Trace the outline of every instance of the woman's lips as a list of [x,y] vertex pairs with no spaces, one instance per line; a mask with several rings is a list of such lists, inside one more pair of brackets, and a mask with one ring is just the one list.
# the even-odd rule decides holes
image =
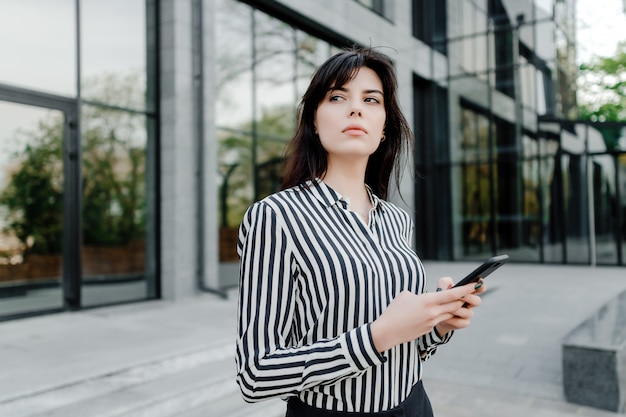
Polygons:
[[350,125],[343,130],[343,133],[354,136],[359,136],[364,135],[367,133],[365,129],[361,126],[355,125]]

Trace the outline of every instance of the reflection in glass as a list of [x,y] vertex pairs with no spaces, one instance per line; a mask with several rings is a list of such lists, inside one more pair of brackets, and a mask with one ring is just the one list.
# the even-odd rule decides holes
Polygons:
[[492,242],[492,231],[490,219],[493,211],[491,192],[495,179],[493,175],[495,164],[490,158],[489,131],[489,123],[486,117],[466,108],[462,110],[462,147],[463,161],[459,172],[462,196],[462,207],[463,227],[462,234],[464,255],[476,255],[480,257],[491,252]]
[[[83,305],[90,305],[146,298],[145,266],[146,262],[146,227],[147,223],[146,206],[146,118],[142,115],[95,106],[84,105],[82,111],[82,150],[83,204],[82,219]],[[110,285],[102,287],[103,282]]]
[[541,154],[540,165],[542,193],[542,217],[543,239],[543,248],[544,262],[553,263],[558,263],[563,261],[563,218],[560,203],[562,201],[561,192],[561,185],[557,170],[560,165],[560,159],[557,154],[559,147],[558,140],[540,139],[539,141]]
[[618,204],[616,192],[616,172],[615,159],[610,155],[591,156],[591,172],[593,184],[593,215],[595,238],[595,254],[597,263],[614,265],[618,262],[617,243],[617,225],[619,224],[618,211]]
[[237,260],[236,247],[237,229],[246,210],[253,200],[254,189],[252,155],[253,86],[252,11],[250,7],[239,2],[230,0],[221,0],[216,3],[215,30],[216,48],[216,116],[218,148],[218,177],[220,182],[219,191],[220,244],[219,257],[222,262]]
[[569,154],[563,153],[561,165],[563,178],[563,198],[566,232],[566,250],[567,262],[572,264],[581,263],[586,264],[590,262],[589,243],[589,231],[587,189],[587,182],[585,176],[585,158],[577,154]]
[[[110,0],[105,2],[96,0],[81,0],[81,66],[82,78],[81,83],[82,95],[84,99],[121,107],[139,110],[145,109],[146,75],[146,25],[145,0]],[[125,89],[133,89],[133,94],[124,94]],[[100,86],[104,84],[108,88],[104,91]]]
[[293,133],[295,126],[297,97],[296,92],[296,72],[298,45],[297,31],[285,23],[260,12],[255,12],[255,55],[256,59],[255,72],[255,97],[257,98],[255,116],[255,142],[256,150],[255,173],[256,180],[255,201],[279,190],[282,179],[283,153],[285,145]]
[[617,189],[619,197],[618,202],[619,218],[621,223],[618,227],[617,234],[618,232],[619,246],[621,249],[621,265],[626,265],[626,153],[617,155]]
[[521,88],[520,90],[521,96],[520,98],[523,106],[534,112],[537,105],[536,102],[536,98],[535,94],[537,93],[536,78],[536,68],[528,63],[524,57],[520,57],[520,67],[518,68],[518,72],[520,80]]
[[75,0],[58,0],[53,2],[45,0],[32,0],[24,1],[0,0],[0,55],[2,62],[0,66],[0,83],[10,84],[32,89],[69,96],[76,96],[76,61]]
[[61,112],[0,101],[0,316],[63,307],[63,301],[61,289],[63,186],[63,156],[64,116]]
[[295,126],[297,105],[309,82],[314,69],[328,57],[332,49],[329,45],[283,22],[239,2],[228,0],[222,0],[217,3],[216,28],[216,68],[218,92],[216,103],[216,112],[218,132],[218,158],[220,238],[220,262],[237,261],[236,246],[237,230],[245,212],[252,202],[278,190],[282,181],[283,160],[285,144],[292,137]]
[[540,204],[539,200],[540,192],[539,162],[538,157],[538,142],[533,138],[524,136],[523,140],[524,158],[521,163],[522,165],[522,182],[523,186],[521,198],[522,202],[521,206],[522,210],[522,246],[519,259],[527,261],[538,261],[540,258],[541,228],[540,217]]

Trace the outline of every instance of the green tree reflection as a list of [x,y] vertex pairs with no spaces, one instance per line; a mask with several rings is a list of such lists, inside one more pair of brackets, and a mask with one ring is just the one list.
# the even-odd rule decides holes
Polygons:
[[[83,189],[82,219],[83,245],[119,246],[144,237],[146,225],[145,155],[146,147],[145,118],[129,112],[94,105],[82,107],[82,136],[81,140]],[[60,114],[51,114],[31,130],[16,132],[24,146],[12,156],[17,165],[9,176],[8,184],[0,193],[0,206],[4,206],[7,221],[3,233],[17,237],[21,243],[24,259],[30,254],[49,255],[61,253],[61,240],[63,201],[63,150],[64,120]],[[93,86],[106,95],[116,94],[125,103],[137,103],[141,98],[140,91],[137,87],[137,77],[108,74],[92,79],[85,87]]]
[[42,254],[55,254],[61,252],[61,232],[63,184],[62,148],[63,136],[63,120],[57,116],[39,121],[36,129],[30,132],[19,131],[15,134],[25,137],[15,140],[26,144],[20,153],[14,156],[19,165],[10,175],[10,182],[0,194],[0,206],[5,206],[7,214],[4,233],[17,237],[25,249],[24,256],[29,253]]

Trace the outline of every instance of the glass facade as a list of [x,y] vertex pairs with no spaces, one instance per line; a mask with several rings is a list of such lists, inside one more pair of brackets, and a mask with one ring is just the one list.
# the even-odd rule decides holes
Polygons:
[[2,0],[0,4],[0,50],[4,63],[0,69],[0,265],[0,319],[59,309],[73,309],[157,297],[155,258],[155,192],[154,159],[156,107],[156,81],[152,73],[155,42],[146,16],[154,16],[155,2],[142,0],[106,2],[84,0],[11,2]]
[[389,20],[393,20],[393,5],[391,0],[354,0],[358,3],[368,8],[377,14]]
[[[0,112],[4,132],[14,132],[8,137],[3,135],[0,145],[0,182],[2,186],[0,194],[0,314],[17,314],[24,310],[23,297],[28,296],[31,308],[45,310],[63,307],[62,278],[63,233],[62,227],[64,204],[63,198],[64,172],[61,162],[64,150],[63,141],[65,135],[63,123],[64,115],[62,111],[0,100]],[[19,285],[20,281],[30,285]]]
[[[248,206],[280,188],[285,145],[294,133],[297,106],[315,68],[343,46],[374,44],[391,55],[399,76],[401,105],[412,110],[410,117],[416,137],[414,199],[407,204],[416,224],[415,246],[422,259],[477,260],[503,251],[519,262],[619,265],[626,264],[626,154],[613,144],[626,135],[623,124],[576,123],[575,0],[403,0],[360,0],[303,7],[304,2],[237,0],[162,2],[155,0],[97,0],[20,1],[0,0],[0,219],[0,319],[35,313],[155,298],[161,296],[158,258],[181,258],[164,281],[168,294],[197,291],[202,279],[226,265],[235,276],[237,229]],[[195,235],[181,244],[161,245],[159,234],[173,231],[158,221],[161,210],[176,215],[183,211],[183,235]],[[327,22],[310,11],[318,8],[336,17]],[[190,281],[174,283],[174,269]]]
[[[482,259],[495,253],[509,253],[514,261],[558,263],[623,265],[624,211],[623,155],[607,151],[606,144],[614,133],[605,126],[568,122],[575,110],[574,34],[571,29],[574,16],[572,2],[531,2],[514,4],[509,0],[457,1],[449,8],[447,37],[448,73],[436,74],[434,82],[446,90],[450,121],[447,127],[439,121],[439,128],[448,129],[447,138],[436,132],[438,125],[419,122],[434,117],[427,104],[414,106],[416,131],[427,132],[417,139],[416,155],[417,169],[426,180],[418,180],[416,186],[416,207],[429,221],[416,220],[418,250],[423,257],[434,259]],[[435,106],[442,101],[421,87],[422,83],[414,85],[414,95],[428,96],[427,101]],[[424,26],[419,34],[420,40],[435,37],[435,30]],[[413,2],[414,11],[426,12],[429,1]],[[433,209],[432,199],[449,203],[449,208]]]
[[75,0],[61,0],[53,2],[33,0],[18,2],[7,0],[0,0],[0,34],[0,55],[3,63],[0,67],[0,83],[3,83],[65,96],[76,96],[77,59],[76,40],[76,13]]
[[[612,224],[623,224],[623,204],[619,207],[617,179],[601,182],[610,166],[617,166],[610,172],[619,172],[619,157],[589,165],[580,136],[559,127],[559,133],[544,131],[540,120],[564,119],[575,107],[572,85],[576,72],[570,58],[575,47],[573,27],[573,2],[540,1],[516,3],[506,0],[460,0],[455,3],[425,0],[411,2],[412,36],[430,47],[431,60],[436,52],[445,58],[445,71],[435,71],[431,78],[413,77],[413,118],[416,141],[415,225],[417,250],[424,259],[472,260],[507,251],[514,260],[526,262],[623,264],[623,236],[609,232],[607,213],[612,214]],[[238,226],[248,205],[279,188],[284,145],[293,131],[296,105],[314,68],[335,50],[332,45],[248,5],[233,1],[218,1],[217,51],[218,94],[217,119],[219,150],[220,262],[237,262],[235,247]],[[358,2],[392,21],[387,2]],[[594,196],[594,213],[603,212],[590,223],[588,197]],[[611,242],[610,256],[599,248],[600,242]],[[583,149],[571,154],[567,142]],[[577,191],[586,183],[591,191]],[[588,180],[593,170],[593,185]]]
[[256,9],[233,0],[221,0],[217,2],[216,30],[217,105],[216,116],[219,162],[219,182],[220,260],[225,263],[238,261],[236,251],[237,230],[246,210],[253,202],[278,190],[282,179],[284,148],[295,127],[297,105],[308,84],[314,70],[337,49],[330,44]]

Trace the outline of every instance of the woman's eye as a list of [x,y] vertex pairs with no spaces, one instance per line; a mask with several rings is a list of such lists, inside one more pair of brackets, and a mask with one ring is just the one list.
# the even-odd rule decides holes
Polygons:
[[380,103],[380,100],[374,97],[367,97],[366,99],[365,97],[365,102],[372,103]]
[[342,97],[339,95],[332,95],[329,97],[329,101],[337,101],[341,100]]

